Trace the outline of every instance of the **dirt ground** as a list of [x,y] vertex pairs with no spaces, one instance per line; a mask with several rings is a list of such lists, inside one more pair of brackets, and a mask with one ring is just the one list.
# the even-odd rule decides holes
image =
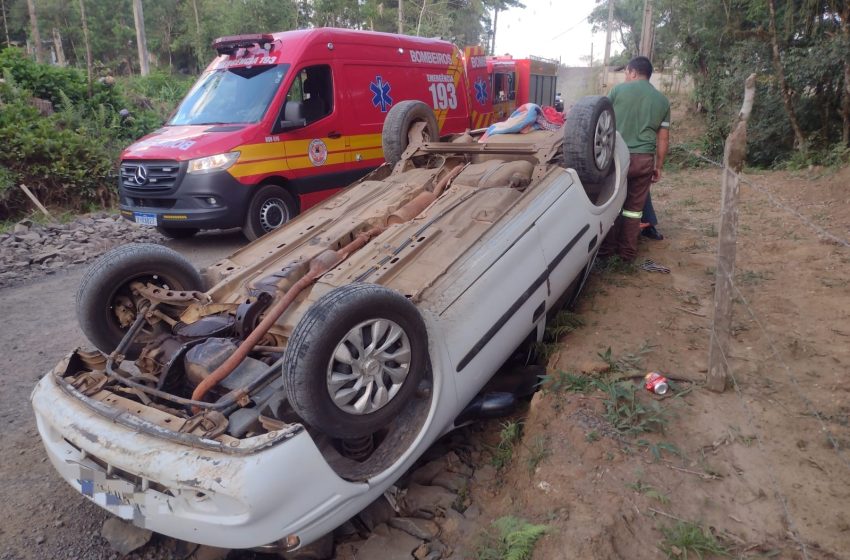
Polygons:
[[[681,522],[703,529],[733,558],[850,558],[850,426],[850,343],[850,248],[819,240],[810,228],[769,202],[766,195],[746,185],[742,188],[733,328],[735,334],[729,358],[733,376],[725,393],[717,394],[704,389],[713,302],[716,230],[720,192],[720,171],[707,168],[670,171],[653,192],[664,241],[642,240],[639,262],[647,257],[672,269],[669,274],[603,270],[593,275],[577,310],[585,325],[565,336],[549,363],[549,376],[557,381],[560,370],[604,381],[624,374],[658,371],[683,380],[663,399],[638,388],[639,403],[649,408],[655,400],[661,412],[644,415],[666,422],[664,429],[630,436],[617,433],[606,417],[607,394],[597,389],[579,393],[569,382],[550,386],[534,398],[526,414],[513,419],[523,424],[523,439],[515,445],[511,463],[495,485],[473,485],[470,496],[489,520],[510,514],[550,528],[537,545],[533,558],[694,558],[693,551],[675,544],[679,534],[664,535]],[[751,182],[840,238],[849,239],[850,169],[749,174]],[[483,437],[494,447],[500,445],[500,425],[494,421]],[[600,372],[612,363],[622,372]],[[466,557],[476,557],[474,544]]]
[[[511,514],[548,527],[532,554],[534,559],[696,558],[671,529],[685,521],[713,536],[732,558],[850,559],[850,266],[850,248],[823,241],[796,217],[775,207],[761,191],[742,186],[733,343],[729,359],[734,378],[724,394],[711,393],[701,386],[706,371],[712,307],[720,176],[716,168],[670,169],[653,191],[664,241],[642,241],[639,259],[648,257],[672,269],[669,274],[630,270],[596,271],[576,309],[585,324],[562,337],[549,362],[550,384],[515,418],[476,425],[469,432],[477,473],[490,472],[504,426],[520,421],[524,430],[504,466],[493,476],[474,476],[465,499],[481,514],[460,533],[441,537],[456,550],[454,558],[481,558],[480,536],[494,519]],[[98,534],[107,514],[81,498],[54,474],[43,453],[27,398],[36,379],[82,339],[73,316],[73,293],[82,270],[79,266],[24,286],[0,290],[4,321],[0,327],[0,416],[4,429],[0,441],[0,559],[119,558]],[[748,178],[838,238],[850,239],[850,170],[813,169],[799,172],[761,172]],[[664,422],[664,429],[624,436],[614,428],[606,411],[607,394],[592,387],[579,391],[589,378],[608,383],[613,377],[653,370],[679,380],[668,397],[658,399],[638,387],[636,404],[620,411],[645,410],[644,417]],[[156,539],[129,558],[181,558],[167,541]]]

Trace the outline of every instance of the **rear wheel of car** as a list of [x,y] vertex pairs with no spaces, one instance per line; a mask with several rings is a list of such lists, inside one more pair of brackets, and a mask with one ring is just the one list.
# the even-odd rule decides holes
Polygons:
[[408,146],[411,140],[410,136],[413,131],[413,125],[420,121],[426,125],[422,135],[422,142],[435,141],[439,139],[439,127],[433,111],[430,107],[421,101],[406,100],[400,102],[391,108],[384,122],[382,133],[382,144],[385,160],[393,166],[397,163]]
[[199,229],[195,228],[178,228],[162,226],[155,227],[160,234],[171,239],[180,239],[189,238],[198,233]]
[[266,184],[259,187],[250,202],[243,229],[243,233],[248,240],[252,241],[280,227],[297,215],[298,210],[297,203],[292,194],[282,187],[274,184]]
[[578,101],[572,108],[567,116],[563,149],[566,166],[575,169],[582,183],[598,183],[603,181],[611,171],[613,167],[616,132],[615,114],[610,99],[604,96],[587,96]]
[[290,404],[304,421],[328,435],[339,438],[354,438],[369,435],[385,427],[408,405],[427,366],[427,335],[424,323],[416,307],[403,296],[385,287],[369,284],[349,284],[335,289],[325,295],[309,308],[294,330],[284,356],[283,375]]
[[[83,277],[76,294],[76,311],[79,324],[88,339],[101,351],[108,353],[114,350],[126,333],[138,310],[130,286],[133,282],[152,283],[171,290],[192,291],[204,289],[202,279],[193,265],[178,253],[164,246],[152,244],[127,244],[110,250],[96,260]],[[138,353],[145,341],[140,339],[127,353],[131,357]]]

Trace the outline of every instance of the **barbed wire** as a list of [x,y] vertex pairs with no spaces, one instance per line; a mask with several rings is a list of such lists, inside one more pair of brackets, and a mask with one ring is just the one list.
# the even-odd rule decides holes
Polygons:
[[[812,221],[795,209],[789,206],[780,200],[765,187],[758,184],[748,179],[740,173],[735,173],[741,181],[766,196],[773,205],[791,214],[806,225],[812,229],[819,235],[847,248],[850,248],[850,241],[837,236]],[[691,150],[685,149],[686,153],[722,169],[724,167],[722,163],[713,160]]]
[[[805,560],[809,560],[808,551],[806,545],[799,536],[788,506],[788,499],[782,491],[773,469],[768,468],[767,470],[773,489],[775,496],[781,505],[790,536],[800,549]],[[764,458],[767,459],[767,453],[765,449],[764,444],[758,429],[756,428],[754,416],[750,408],[747,404],[727,357],[721,345],[718,345],[721,357],[732,380],[733,387],[742,407],[745,412],[749,426],[755,436],[759,450]],[[711,332],[712,336],[716,338],[717,334],[712,325]]]

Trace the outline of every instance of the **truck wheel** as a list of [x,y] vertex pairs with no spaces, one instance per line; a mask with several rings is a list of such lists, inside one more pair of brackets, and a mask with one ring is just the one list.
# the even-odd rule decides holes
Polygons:
[[331,437],[352,438],[369,435],[386,426],[407,406],[427,365],[427,335],[424,323],[416,307],[403,296],[385,287],[369,284],[349,284],[337,288],[326,294],[310,307],[294,329],[284,356],[283,377],[290,404],[303,420]]
[[197,228],[177,228],[162,226],[157,226],[156,229],[162,235],[171,239],[182,239],[189,238],[195,235],[200,230]]
[[567,116],[564,141],[564,157],[566,166],[575,169],[582,183],[600,183],[607,177],[613,166],[616,134],[615,115],[611,102],[606,96],[587,96],[577,102]]
[[[136,309],[130,286],[134,281],[149,282],[174,290],[194,291],[203,289],[203,282],[198,272],[192,264],[178,253],[162,245],[133,243],[114,248],[97,259],[82,278],[76,297],[76,311],[79,324],[86,336],[97,348],[106,353],[114,350],[135,318]],[[139,352],[145,343],[140,341],[126,353],[131,357]],[[145,337],[143,332],[137,340]]]
[[245,236],[249,241],[253,241],[278,228],[296,216],[298,212],[298,207],[295,199],[285,188],[272,184],[266,184],[260,186],[250,202],[245,223],[242,229]]
[[439,129],[436,118],[431,108],[423,102],[414,100],[406,100],[400,102],[391,108],[384,122],[382,133],[382,144],[385,161],[393,165],[397,164],[410,142],[411,127],[418,122],[425,122],[426,126],[423,135],[423,141],[436,141],[439,137]]

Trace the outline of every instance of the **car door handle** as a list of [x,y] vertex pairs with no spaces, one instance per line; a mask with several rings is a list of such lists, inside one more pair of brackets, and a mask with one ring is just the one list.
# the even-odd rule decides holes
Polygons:
[[330,131],[327,136],[332,139],[337,139],[341,137],[343,135],[339,132],[335,131]]

